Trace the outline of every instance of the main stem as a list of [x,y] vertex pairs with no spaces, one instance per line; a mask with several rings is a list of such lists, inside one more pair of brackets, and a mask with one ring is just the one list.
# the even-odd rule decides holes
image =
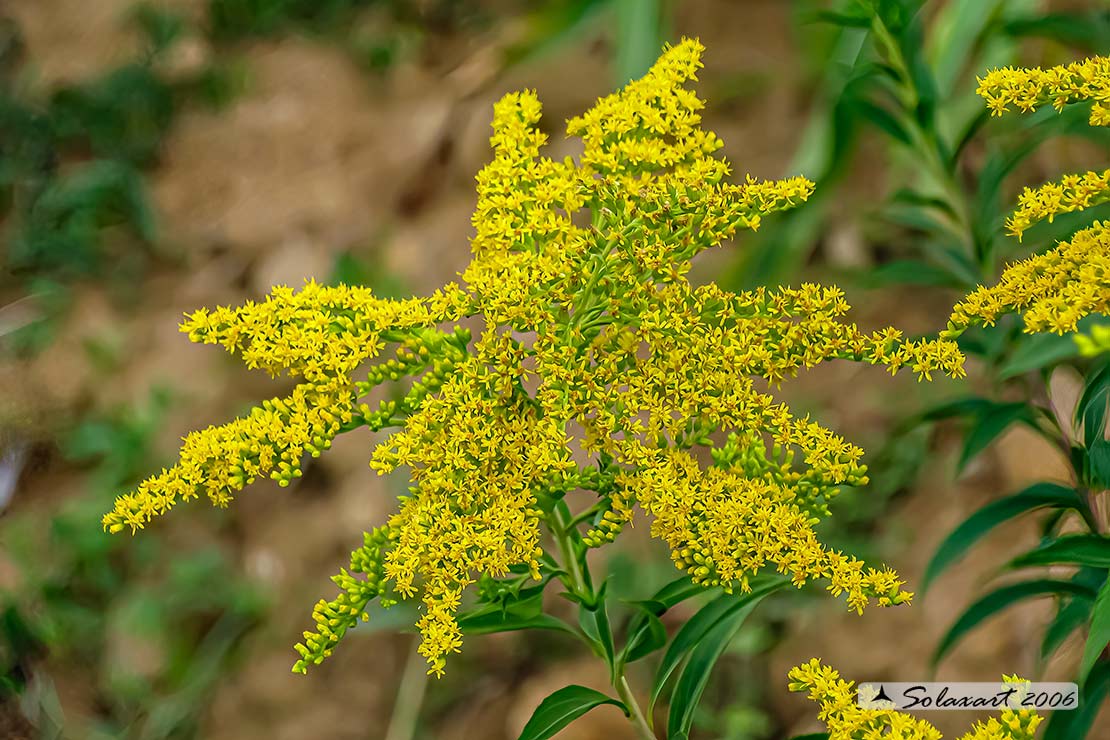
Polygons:
[[[553,514],[553,528],[563,561],[569,574],[570,581],[569,585],[572,594],[580,598],[594,600],[596,596],[583,574],[571,536],[573,523],[563,515],[557,506]],[[612,683],[625,707],[629,718],[640,740],[658,740],[644,715],[625,676],[623,663],[619,661],[613,672]]]
[[641,740],[658,740],[642,712],[624,674],[623,665],[614,684],[622,701],[629,712],[629,718]]

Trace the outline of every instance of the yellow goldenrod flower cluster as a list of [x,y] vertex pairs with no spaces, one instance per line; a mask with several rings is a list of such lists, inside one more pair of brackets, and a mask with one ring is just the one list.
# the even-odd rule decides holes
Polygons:
[[[588,547],[611,542],[639,509],[651,517],[652,534],[666,542],[678,567],[702,584],[745,589],[751,576],[767,567],[789,574],[797,585],[821,578],[854,609],[905,602],[910,597],[893,571],[875,569],[822,545],[813,530],[839,486],[866,482],[861,450],[808,418],[797,418],[766,391],[803,369],[837,358],[912,370],[920,377],[964,374],[954,341],[905,341],[895,329],[865,332],[843,318],[849,307],[839,289],[814,285],[731,293],[715,285],[693,286],[686,278],[693,256],[808,198],[814,185],[803,178],[727,184],[728,163],[714,156],[722,143],[699,125],[703,102],[684,87],[700,66],[701,44],[688,40],[668,50],[647,75],[568,123],[568,134],[583,139],[583,155],[557,162],[541,155],[540,104],[532,92],[509,94],[494,107],[492,162],[479,173],[472,260],[461,280],[428,299],[385,301],[364,289],[310,284],[298,293],[279,287],[265,302],[192,315],[182,328],[194,341],[217,343],[242,354],[248,365],[304,378],[298,402],[190,437],[179,465],[122,498],[104,520],[108,529],[136,528],[201,489],[221,504],[258,473],[295,478],[302,455],[324,449],[335,434],[356,426],[396,430],[374,449],[370,465],[382,473],[405,469],[412,485],[385,529],[375,530],[336,581],[342,593],[313,611],[318,631],[306,634],[296,671],[323,660],[372,599],[421,598],[421,652],[437,674],[462,642],[456,613],[466,589],[482,579],[527,571],[541,577],[542,529],[558,501],[596,513],[579,531]],[[413,378],[402,394],[372,408],[361,400],[378,384]],[[467,316],[477,332],[441,329]],[[367,381],[354,380],[356,369],[370,362]],[[719,430],[732,434],[723,445],[709,435]],[[584,452],[587,462],[575,463],[571,450]]]
[[1079,231],[1068,241],[1060,243],[1052,250],[1012,264],[1004,271],[997,284],[989,287],[981,286],[955,306],[949,322],[949,332],[957,332],[975,323],[993,325],[1001,315],[1012,312],[1023,312],[1026,332],[1053,332],[1059,334],[1074,331],[1079,320],[1092,313],[1105,313],[1110,304],[1110,222],[1096,222],[1089,228]]
[[[384,346],[384,331],[413,331],[458,318],[467,308],[465,295],[452,285],[427,300],[390,301],[373,296],[367,288],[325,287],[311,281],[298,293],[279,285],[263,303],[249,303],[237,309],[200,310],[189,316],[180,329],[193,341],[222,345],[230,352],[240,352],[249,368],[262,368],[275,376],[283,370],[304,380],[287,398],[274,398],[228,424],[193,433],[185,439],[177,465],[142,483],[136,492],[118,497],[114,510],[104,517],[104,527],[113,532],[138,529],[176,504],[204,493],[218,506],[226,506],[234,494],[263,474],[284,486],[300,475],[304,455],[319,456],[343,428],[373,412],[357,400],[373,384],[362,384],[361,393],[349,375],[362,362],[377,355]],[[419,341],[419,332],[408,342]]]
[[[1110,222],[1096,222],[1049,251],[1012,264],[1003,273],[997,285],[979,287],[955,307],[944,336],[954,337],[973,324],[993,325],[1001,315],[1012,312],[1023,313],[1026,333],[1050,331],[1059,334],[1075,331],[1078,321],[1091,313],[1104,313],[1110,303]],[[1071,101],[1093,100],[1090,125],[1103,126],[1110,124],[1110,58],[1098,57],[1077,63],[1045,69],[995,69],[980,80],[979,92],[994,114],[1002,114],[1012,102],[1020,111],[1029,111],[1048,101],[1058,110]],[[1110,170],[1065,176],[1059,183],[1049,183],[1036,189],[1026,188],[1012,217],[1007,222],[1007,230],[1020,239],[1024,231],[1038,222],[1110,201]]]
[[1091,101],[1090,126],[1110,126],[1110,57],[1092,57],[1083,61],[1046,68],[1015,68],[1009,67],[991,70],[979,80],[978,94],[985,99],[992,114],[1000,116],[1009,110],[1010,104],[1022,112],[1030,112],[1050,103],[1058,112],[1070,103]]
[[1026,188],[1019,198],[1018,207],[1006,223],[1009,233],[1021,239],[1023,232],[1039,221],[1045,220],[1052,222],[1055,216],[1081,210],[1110,201],[1110,168],[1101,173],[1091,172],[1082,175],[1076,174],[1067,175],[1058,183],[1048,183],[1036,189]]
[[238,491],[261,475],[268,475],[283,486],[301,475],[301,459],[306,453],[315,456],[328,447],[343,425],[352,419],[351,397],[335,384],[323,385],[302,384],[296,387],[290,397],[272,399],[255,408],[246,416],[225,425],[194,432],[185,438],[178,463],[172,468],[144,481],[135,492],[122,495],[116,500],[114,510],[104,516],[104,526],[113,533],[129,528],[134,532],[155,516],[163,514],[179,502],[187,501],[204,492],[216,506],[226,506]]
[[[793,668],[789,674],[789,690],[795,692],[807,692],[810,698],[820,705],[818,719],[827,725],[830,738],[837,740],[868,740],[872,738],[889,738],[893,740],[940,740],[943,735],[932,725],[926,721],[896,710],[865,709],[859,706],[853,683],[842,680],[837,671],[824,665],[816,658],[807,663]],[[1032,711],[1004,709],[999,717],[976,723],[960,740],[1033,740],[1038,726],[1043,718]],[[1005,683],[1021,683],[1017,677],[1004,677]]]

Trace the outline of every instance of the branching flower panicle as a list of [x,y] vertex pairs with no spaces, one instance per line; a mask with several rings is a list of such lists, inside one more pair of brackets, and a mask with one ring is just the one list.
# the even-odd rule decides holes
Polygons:
[[[572,525],[587,548],[612,541],[640,509],[651,518],[651,534],[667,543],[676,566],[698,583],[742,590],[765,567],[788,574],[797,585],[821,578],[855,610],[909,600],[894,571],[867,568],[861,561],[823,546],[814,530],[840,486],[866,483],[861,450],[809,418],[798,418],[765,390],[821,362],[839,359],[910,369],[922,378],[963,375],[963,358],[952,341],[905,341],[894,328],[868,333],[843,319],[849,308],[839,288],[812,285],[731,293],[713,284],[695,287],[686,278],[693,257],[809,197],[814,185],[802,177],[728,184],[729,163],[715,156],[721,140],[701,127],[702,101],[684,86],[700,67],[701,44],[688,40],[667,50],[648,74],[568,123],[567,133],[583,140],[582,157],[555,161],[542,155],[539,100],[529,91],[507,95],[494,108],[491,162],[479,174],[472,261],[460,278],[427,300],[387,301],[362,288],[307,285],[300,293],[278,287],[265,302],[193,314],[182,327],[193,341],[221,344],[255,367],[304,379],[292,396],[254,410],[246,418],[189,437],[179,463],[120,499],[104,521],[108,530],[136,529],[202,490],[219,506],[260,474],[286,481],[298,475],[304,454],[318,454],[337,433],[359,426],[392,431],[370,456],[373,468],[384,474],[405,469],[412,485],[386,526],[373,531],[336,581],[342,593],[314,609],[315,632],[306,632],[295,671],[322,661],[373,600],[421,599],[421,652],[437,674],[462,642],[456,615],[466,589],[481,580],[523,573],[542,579],[547,563],[541,525],[556,531],[553,512],[565,500],[586,513]],[[390,398],[371,407],[365,398],[377,386],[407,379]],[[454,325],[466,316],[480,335]],[[575,463],[573,449],[584,451],[587,462]],[[354,377],[369,362],[366,381]]]
[[949,331],[955,333],[977,323],[992,325],[1003,315],[1011,312],[1024,314],[1026,332],[1051,332],[1059,334],[1075,331],[1078,321],[1092,313],[1105,313],[1110,306],[1110,222],[1096,222],[1090,227],[1080,231],[1048,252],[1011,264],[993,287],[981,286],[955,306],[949,324]]

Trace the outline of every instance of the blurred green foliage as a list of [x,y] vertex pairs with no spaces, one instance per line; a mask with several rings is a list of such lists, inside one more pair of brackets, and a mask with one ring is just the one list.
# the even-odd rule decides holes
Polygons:
[[305,26],[318,29],[334,29],[342,23],[349,20],[356,11],[377,4],[393,4],[372,0],[208,0],[208,29],[213,38],[226,40],[252,36],[262,36]]
[[[150,445],[171,398],[157,391],[145,406],[85,418],[61,441],[62,458],[82,469],[88,495],[63,501],[46,516],[34,509],[20,510],[0,523],[6,556],[19,570],[19,586],[0,592],[0,672],[3,692],[24,693],[24,705],[45,737],[127,738],[175,738],[195,736],[205,705],[217,681],[233,668],[242,639],[261,619],[266,604],[259,590],[239,575],[221,547],[191,548],[183,556],[169,542],[152,539],[132,542],[104,536],[99,525],[100,515],[119,491],[134,485],[157,455]],[[62,715],[53,696],[55,684],[75,681],[91,683],[95,700],[83,716]]]
[[[1048,140],[1064,136],[1089,138],[1104,146],[1110,142],[1110,133],[1090,128],[1079,109],[1057,116],[1051,109],[1033,116],[1008,119],[987,137],[981,132],[989,116],[975,95],[976,75],[992,67],[1019,63],[1020,41],[1031,36],[1078,44],[1080,49],[1106,49],[1110,43],[1110,10],[1088,9],[1046,15],[1039,0],[952,0],[942,3],[919,0],[808,0],[794,4],[800,48],[809,50],[814,102],[807,132],[790,168],[808,174],[819,186],[807,205],[753,236],[733,277],[741,285],[774,284],[797,273],[818,248],[832,208],[843,204],[842,186],[873,151],[860,149],[861,134],[869,129],[884,140],[888,158],[880,168],[885,198],[865,218],[866,233],[877,268],[859,277],[870,285],[914,284],[968,289],[994,276],[1001,260],[1015,257],[1015,243],[1002,237],[1000,227],[1011,199],[1005,183]],[[1043,240],[1068,236],[1068,223],[1045,225]],[[1069,58],[1077,53],[1064,49],[1056,53]]]

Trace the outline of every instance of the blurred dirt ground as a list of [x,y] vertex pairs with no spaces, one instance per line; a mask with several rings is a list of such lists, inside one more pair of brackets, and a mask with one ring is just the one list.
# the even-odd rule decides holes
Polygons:
[[[176,123],[150,176],[164,239],[181,257],[150,273],[133,302],[121,304],[95,285],[81,287],[59,336],[42,354],[23,364],[4,359],[0,376],[7,402],[44,421],[124,403],[143,403],[154,385],[169,385],[179,399],[159,430],[156,448],[167,459],[184,433],[229,418],[248,404],[283,391],[280,383],[246,371],[217,348],[192,346],[176,329],[184,311],[260,298],[275,284],[328,278],[341,254],[351,252],[377,265],[408,291],[425,293],[453,277],[467,263],[474,174],[484,161],[491,105],[504,91],[537,88],[556,152],[565,146],[560,124],[610,89],[609,54],[599,33],[509,70],[496,69],[490,54],[515,27],[507,18],[486,35],[445,37],[380,78],[368,77],[342,50],[308,38],[250,42],[237,49],[250,72],[246,92],[225,112],[186,111]],[[205,717],[203,737],[214,739],[383,738],[414,638],[387,630],[349,636],[335,656],[307,677],[292,675],[292,646],[308,623],[312,603],[332,590],[327,578],[341,566],[363,531],[387,516],[396,487],[367,468],[372,435],[360,432],[346,436],[290,491],[262,482],[240,495],[218,537],[247,574],[265,584],[274,605],[267,622],[250,636],[240,670],[222,680]],[[816,730],[814,706],[786,692],[787,668],[817,654],[852,679],[926,679],[929,653],[958,611],[972,600],[996,565],[1036,540],[1033,529],[1019,524],[994,535],[967,566],[952,573],[912,607],[848,615],[839,601],[798,612],[789,636],[763,670],[770,710],[790,734]],[[798,141],[810,101],[798,81],[786,4],[776,0],[718,1],[682,5],[674,33],[699,36],[708,48],[702,96],[723,79],[748,74],[759,92],[710,109],[707,124],[721,135],[737,171],[764,177],[782,176]],[[523,653],[523,637],[471,638],[447,679],[427,686],[428,738],[514,738],[541,697],[570,681],[604,687],[605,677],[587,656],[538,663]],[[1021,433],[1011,435],[958,483],[952,484],[953,440],[940,436],[937,455],[912,496],[898,500],[873,544],[913,585],[939,541],[966,515],[998,494],[1062,468],[1049,451]],[[20,23],[42,84],[85,77],[124,58],[135,41],[120,21],[131,0],[13,0],[4,7]],[[798,381],[799,395],[827,406],[821,418],[850,438],[880,438],[891,423],[884,400],[908,387],[907,380],[837,365],[818,378]],[[940,669],[942,678],[989,681],[1003,673],[1034,671],[1038,638],[1047,610],[1013,609],[976,632]],[[13,507],[43,507],[81,493],[79,473],[49,457],[24,475]],[[937,312],[900,306],[892,323],[889,297],[850,294],[859,322],[932,328]],[[621,716],[606,706],[559,735],[567,740],[629,736]],[[66,712],[78,717],[97,711],[86,674],[61,670],[58,689]],[[216,545],[191,538],[196,525],[173,516],[139,536],[169,537],[182,548]],[[90,366],[86,343],[107,337],[118,344],[121,363],[108,375]],[[1073,646],[1049,673],[1062,680],[1076,663],[1082,646]],[[946,733],[968,724],[965,716],[935,715]],[[864,172],[853,197],[864,200],[873,186]],[[200,14],[203,2],[182,0],[170,4]],[[201,58],[212,52],[198,41],[187,52]],[[1101,731],[1091,738],[1110,738],[1110,714]]]

